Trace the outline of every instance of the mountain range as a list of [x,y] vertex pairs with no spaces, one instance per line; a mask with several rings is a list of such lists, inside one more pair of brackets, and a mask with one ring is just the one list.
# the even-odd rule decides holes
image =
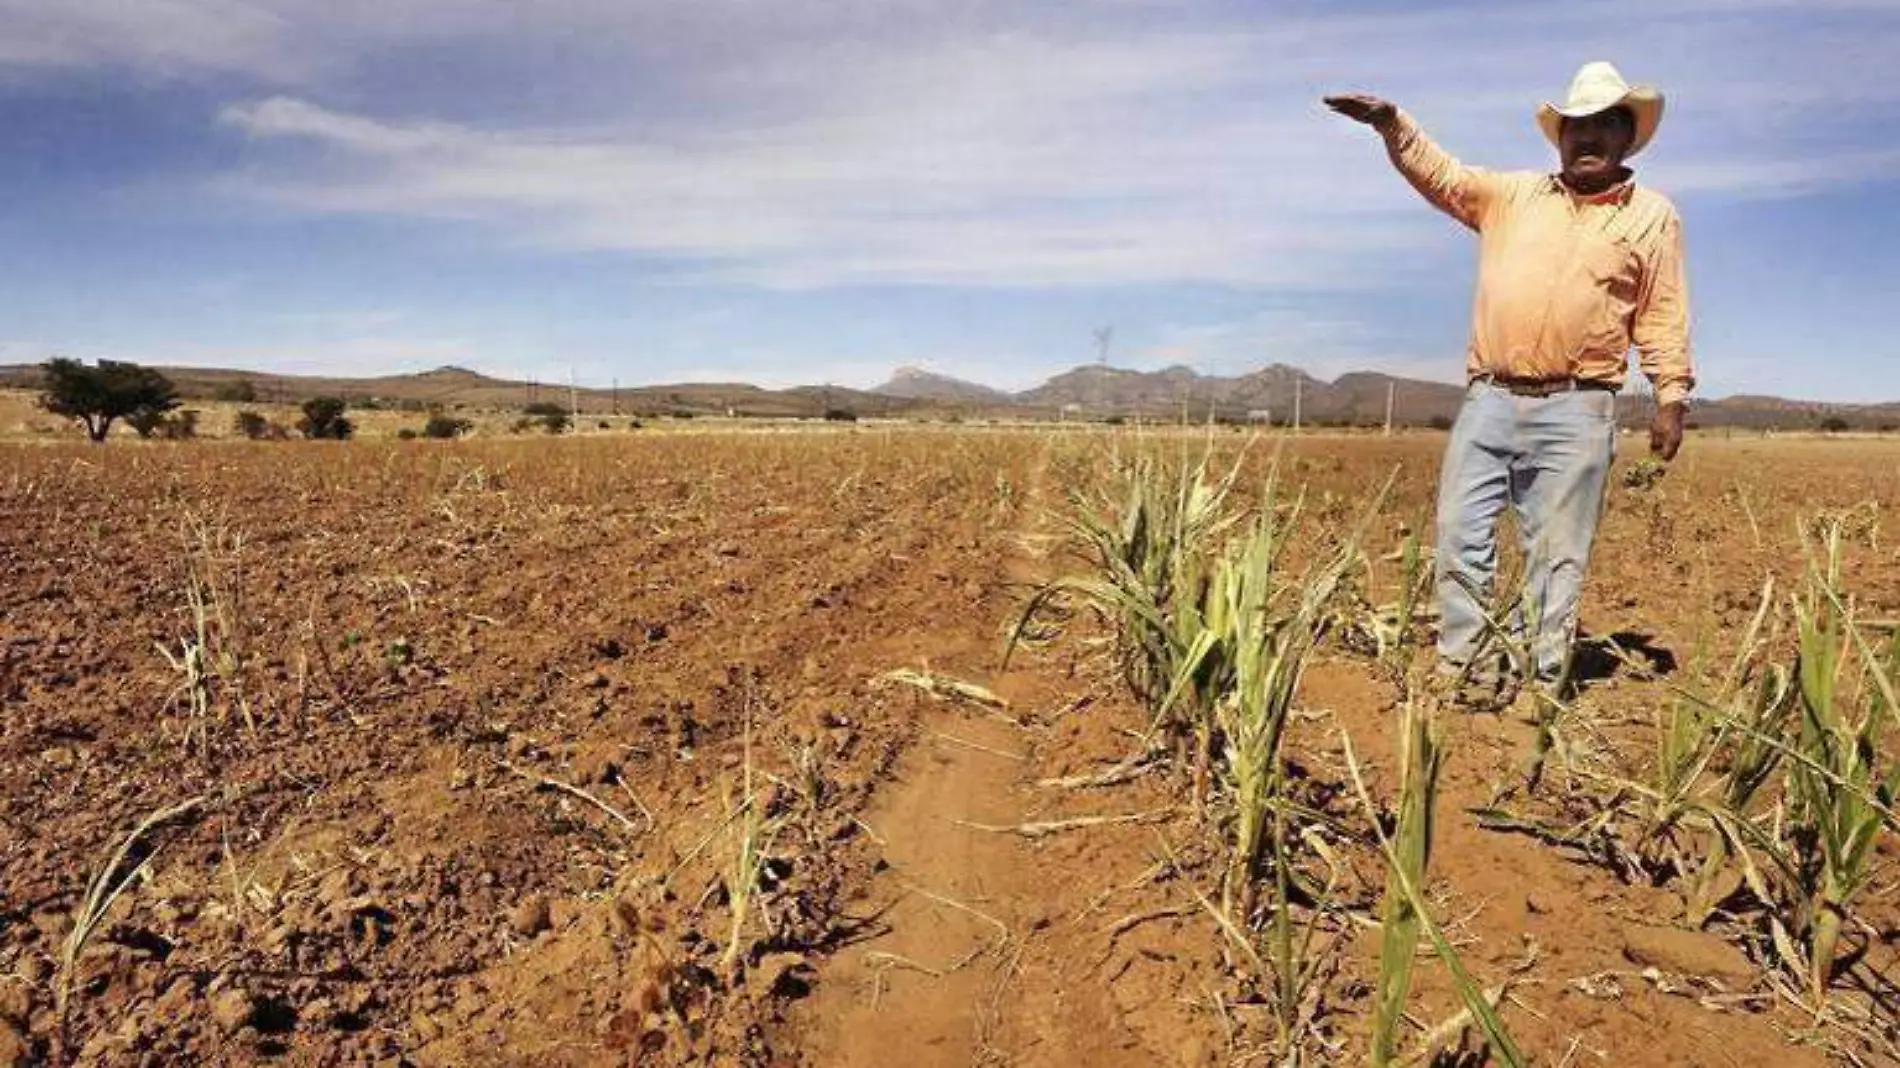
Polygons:
[[[918,368],[901,368],[871,392],[892,398],[982,408],[999,405],[1044,416],[1094,418],[1129,415],[1291,422],[1297,404],[1300,422],[1310,425],[1376,425],[1384,422],[1389,395],[1396,425],[1443,424],[1454,418],[1464,395],[1463,386],[1373,372],[1351,372],[1327,382],[1293,366],[1275,363],[1236,377],[1209,376],[1179,365],[1150,372],[1098,365],[1079,366],[1014,395]],[[1749,395],[1693,403],[1690,421],[1698,426],[1794,429],[1816,429],[1834,419],[1853,429],[1900,428],[1900,402],[1836,404]],[[1650,408],[1644,397],[1634,385],[1625,387],[1620,406],[1624,423],[1646,421]]]
[[[914,367],[899,368],[888,381],[868,391],[826,385],[774,390],[743,383],[693,383],[602,389],[494,378],[465,368],[447,366],[420,373],[351,378],[302,376],[213,368],[160,367],[184,397],[206,399],[251,395],[260,403],[297,403],[317,395],[338,395],[362,406],[510,411],[540,400],[577,408],[585,414],[730,414],[763,417],[816,418],[830,412],[869,417],[947,417],[1091,420],[1126,418],[1292,422],[1295,410],[1304,425],[1377,425],[1384,422],[1389,395],[1395,425],[1444,425],[1455,416],[1464,391],[1454,384],[1356,371],[1329,381],[1277,362],[1238,376],[1205,375],[1180,365],[1147,372],[1096,364],[1074,367],[1033,388],[1013,393]],[[1690,421],[1705,427],[1812,429],[1832,424],[1862,429],[1900,428],[1900,403],[1832,404],[1759,396],[1736,396],[1694,404]],[[0,366],[0,387],[37,388],[38,365]],[[1626,424],[1646,420],[1648,406],[1632,388],[1625,391],[1622,407]]]

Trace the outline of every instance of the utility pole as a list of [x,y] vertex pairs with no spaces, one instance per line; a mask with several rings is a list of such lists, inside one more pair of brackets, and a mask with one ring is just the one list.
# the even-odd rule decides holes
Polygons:
[[580,429],[580,413],[578,403],[578,394],[573,370],[570,366],[570,399],[571,421],[573,427],[577,433]]
[[1297,433],[1301,427],[1303,379],[1296,374],[1292,429]]
[[612,381],[612,411],[613,415],[618,416],[620,412],[618,392],[618,381],[616,376]]
[[1093,331],[1098,350],[1098,366],[1106,367],[1108,362],[1108,354],[1113,335],[1113,328],[1112,324]]
[[1390,437],[1392,433],[1392,424],[1395,388],[1395,382],[1389,381],[1388,386],[1385,410],[1384,431],[1384,436]]

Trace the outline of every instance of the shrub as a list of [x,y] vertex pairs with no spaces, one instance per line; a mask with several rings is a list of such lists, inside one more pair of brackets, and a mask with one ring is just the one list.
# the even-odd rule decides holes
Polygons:
[[315,439],[346,440],[352,435],[355,426],[345,416],[346,403],[342,398],[328,396],[312,398],[302,405],[303,417],[296,427],[306,438]]
[[408,441],[415,440],[420,436],[417,431],[412,428],[400,428],[397,433],[398,440]]
[[194,409],[182,409],[161,422],[159,433],[167,440],[188,440],[196,438],[198,421],[201,413]]
[[1622,482],[1625,487],[1638,491],[1646,490],[1658,483],[1667,474],[1667,465],[1652,457],[1645,456],[1632,463],[1623,473]]
[[516,423],[515,428],[518,433],[538,423],[548,434],[560,434],[569,428],[570,418],[569,412],[557,403],[544,401],[532,403],[523,408],[524,418]]
[[250,440],[260,440],[270,436],[270,424],[264,416],[254,411],[240,410],[234,415],[234,429],[236,433]]
[[1428,426],[1432,429],[1442,431],[1447,431],[1451,430],[1454,424],[1450,417],[1441,415],[1431,417],[1428,421]]
[[126,415],[125,422],[142,438],[151,438],[161,430],[167,419],[167,414],[164,410],[151,407],[141,407]]
[[474,429],[471,420],[450,416],[441,412],[435,412],[430,415],[421,432],[421,436],[432,439],[452,439],[460,437]]
[[157,371],[130,363],[101,360],[93,368],[69,358],[55,358],[42,365],[45,387],[40,399],[41,407],[52,414],[77,419],[85,425],[90,440],[103,443],[114,420],[125,417],[145,437],[156,431],[165,413],[178,406],[174,385]]
[[826,421],[835,422],[856,422],[858,418],[853,411],[841,408],[827,408],[824,413],[823,417]]
[[1843,418],[1839,416],[1831,416],[1820,422],[1820,428],[1823,432],[1830,433],[1844,432],[1850,429],[1850,424]]

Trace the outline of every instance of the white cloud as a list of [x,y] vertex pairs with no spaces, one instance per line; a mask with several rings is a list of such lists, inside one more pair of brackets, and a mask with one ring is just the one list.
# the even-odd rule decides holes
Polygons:
[[[1575,56],[1629,44],[1629,28],[1553,7],[1287,19],[1240,27],[1193,19],[1131,25],[1121,9],[1091,25],[1012,17],[978,4],[969,23],[941,19],[928,36],[869,17],[863,8],[753,22],[762,8],[730,3],[672,25],[683,41],[703,43],[713,25],[730,37],[668,90],[678,115],[531,127],[375,115],[282,95],[230,107],[222,118],[258,142],[259,161],[223,187],[299,210],[472,219],[516,240],[553,248],[633,252],[672,263],[678,278],[792,288],[878,282],[995,285],[1209,282],[1250,287],[1351,288],[1419,267],[1444,241],[1382,164],[1376,142],[1321,112],[1315,98],[1330,79],[1371,81],[1401,99],[1471,159],[1539,167],[1548,155],[1527,121],[1533,101],[1558,89]],[[1653,174],[1685,195],[1787,196],[1881,177],[1892,155],[1813,136],[1838,99],[1900,102],[1900,87],[1876,75],[1880,42],[1900,45],[1893,19],[1862,28],[1820,23],[1787,33],[1738,25],[1733,3],[1701,1],[1633,8],[1675,102]],[[570,0],[562,13],[607,33],[653,30],[657,12],[640,4],[618,21],[600,7]],[[1443,66],[1482,24],[1489,67],[1462,73]],[[1664,47],[1706,46],[1689,61],[1663,60]],[[464,4],[478,28],[498,16],[486,4]],[[1774,67],[1753,68],[1749,58],[1784,46]],[[789,34],[798,47],[780,48],[770,33]],[[824,25],[850,31],[819,41]]]
[[[1669,120],[1643,171],[1678,196],[1791,196],[1890,176],[1895,156],[1842,118],[1900,104],[1890,57],[1900,51],[1900,21],[1891,4],[1849,0],[1634,0],[1252,18],[1197,4],[1062,5],[975,0],[948,9],[918,0],[790,4],[753,0],[551,0],[531,6],[499,0],[327,0],[0,1],[0,64],[115,65],[159,75],[241,74],[261,89],[222,110],[222,123],[251,142],[243,166],[215,179],[217,190],[300,212],[459,219],[536,248],[637,253],[682,282],[737,282],[784,288],[890,283],[1014,286],[1205,282],[1259,289],[1352,289],[1443,266],[1453,239],[1388,171],[1375,140],[1319,108],[1322,90],[1364,86],[1396,97],[1467,159],[1504,166],[1544,166],[1550,156],[1528,120],[1534,102],[1557,92],[1578,60],[1606,54],[1670,92]],[[528,121],[493,102],[545,92],[574,103],[565,114],[543,106]],[[520,93],[495,93],[492,78],[514,78]]]
[[54,67],[123,66],[158,75],[188,76],[209,72],[275,72],[281,77],[308,72],[308,56],[295,49],[295,25],[280,13],[238,0],[138,0],[137,4],[103,0],[60,0],[56,4],[32,0],[0,0],[0,66]]

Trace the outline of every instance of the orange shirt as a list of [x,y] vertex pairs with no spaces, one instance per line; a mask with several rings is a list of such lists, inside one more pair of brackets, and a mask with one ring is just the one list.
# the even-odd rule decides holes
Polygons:
[[1680,402],[1694,386],[1680,218],[1665,196],[1629,181],[1594,197],[1571,193],[1553,174],[1495,172],[1465,166],[1431,141],[1403,112],[1384,134],[1391,158],[1410,183],[1433,204],[1479,233],[1481,251],[1466,374],[1542,380],[1570,377],[1622,385],[1632,344],[1661,404]]

